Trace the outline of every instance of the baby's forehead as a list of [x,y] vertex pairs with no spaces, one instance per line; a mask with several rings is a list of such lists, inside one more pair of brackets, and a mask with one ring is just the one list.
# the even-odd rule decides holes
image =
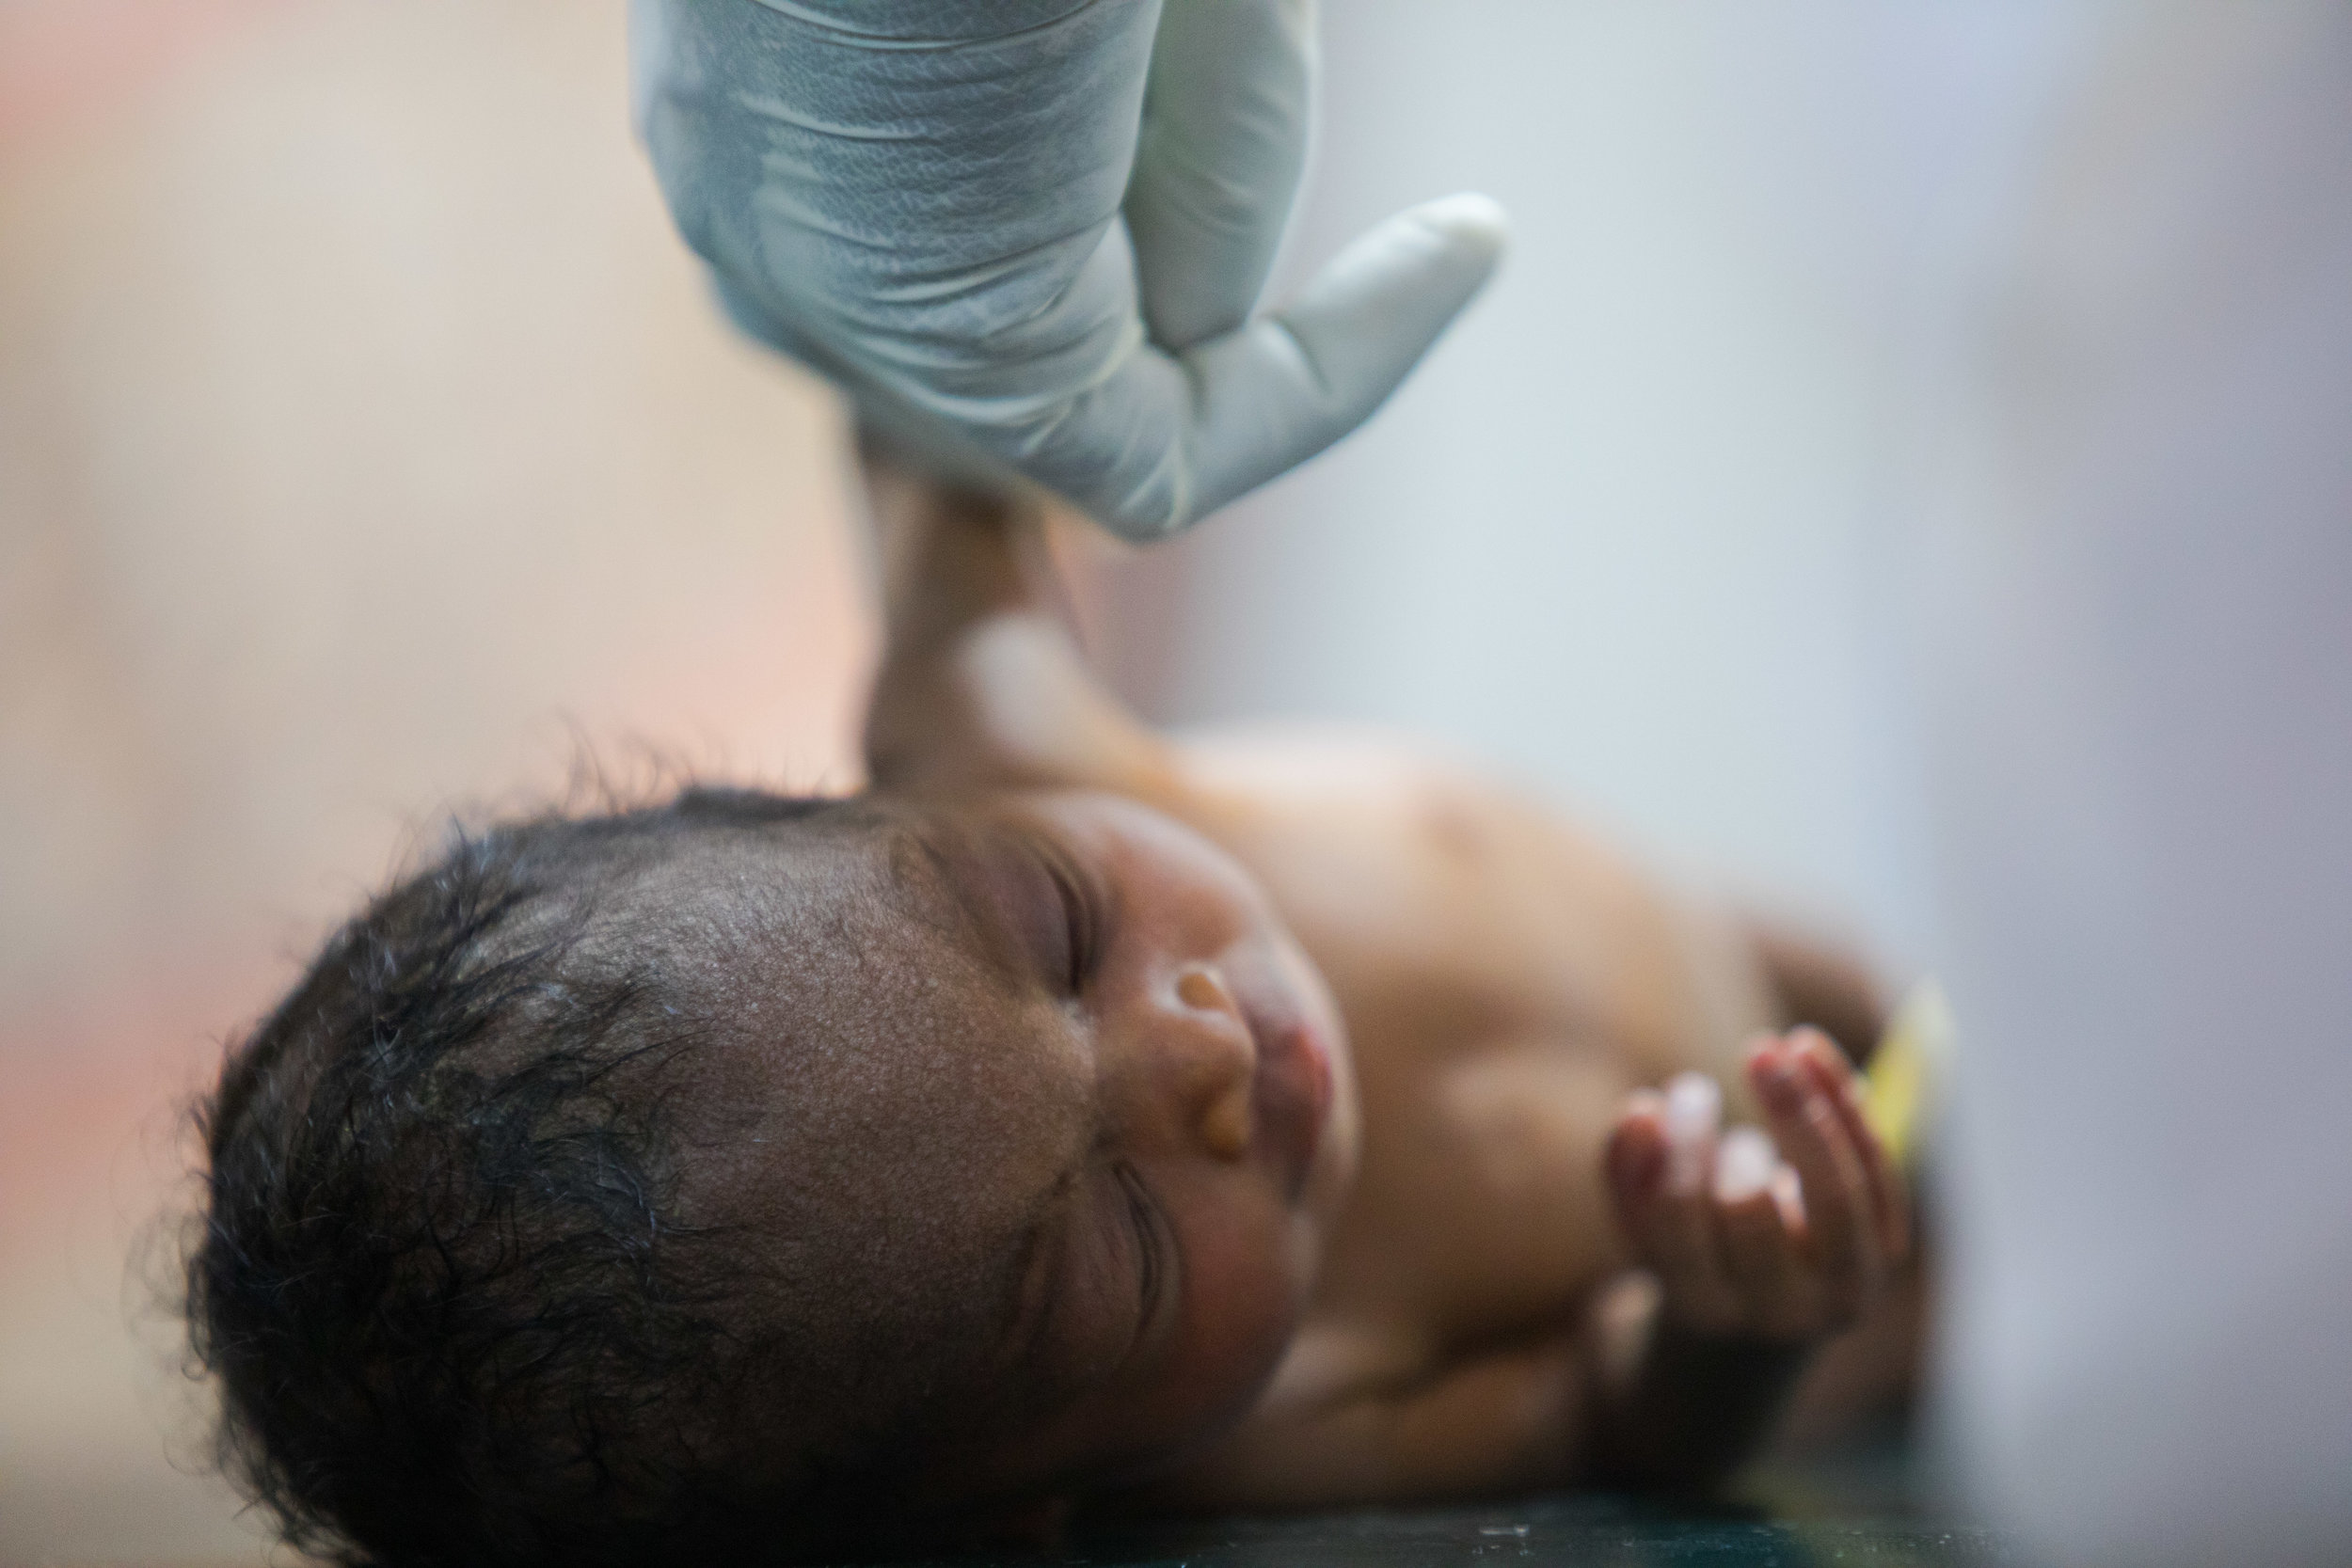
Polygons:
[[966,812],[855,797],[806,818],[758,824],[720,823],[682,831],[622,871],[628,923],[666,927],[678,945],[713,949],[768,942],[816,960],[901,945],[970,946],[951,870],[958,852],[981,832]]
[[951,879],[952,847],[975,829],[954,816],[900,807],[862,810],[692,845],[643,889],[664,930],[670,964],[708,1020],[694,1072],[709,1122],[730,1132],[703,1140],[703,1156],[742,1197],[788,1191],[800,1199],[863,1206],[925,1230],[933,1215],[957,1214],[964,1225],[1016,1226],[1089,1142],[1092,1113],[1091,1053],[1055,998],[1010,982],[977,940]]

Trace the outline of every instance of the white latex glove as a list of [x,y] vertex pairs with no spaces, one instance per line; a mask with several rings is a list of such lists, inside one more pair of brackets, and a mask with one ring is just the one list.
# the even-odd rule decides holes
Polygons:
[[1505,236],[1501,210],[1481,196],[1455,196],[1397,214],[1349,246],[1282,312],[1251,318],[1305,162],[1314,70],[1314,0],[632,0],[638,124],[681,232],[712,265],[726,307],[749,331],[845,386],[866,415],[944,467],[1041,483],[1131,540],[1168,534],[1313,455],[1370,416],[1490,274]]

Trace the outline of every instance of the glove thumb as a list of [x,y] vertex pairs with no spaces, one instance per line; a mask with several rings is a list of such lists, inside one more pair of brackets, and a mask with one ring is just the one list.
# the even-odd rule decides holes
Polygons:
[[1303,462],[1359,426],[1383,404],[1446,327],[1489,278],[1507,242],[1508,221],[1501,206],[1482,195],[1461,194],[1422,204],[1392,216],[1351,244],[1319,273],[1289,307],[1184,355],[1198,398],[1191,455],[1192,493],[1177,523],[1200,517]]

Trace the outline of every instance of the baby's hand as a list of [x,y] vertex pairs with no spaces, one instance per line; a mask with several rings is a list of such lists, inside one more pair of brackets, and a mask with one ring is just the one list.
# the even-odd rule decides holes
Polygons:
[[1877,1304],[1888,1275],[1909,1250],[1906,1197],[1883,1148],[1862,1117],[1857,1078],[1840,1050],[1820,1031],[1803,1027],[1752,1047],[1745,1070],[1772,1132],[1741,1125],[1717,1137],[1721,1097],[1713,1081],[1694,1072],[1677,1076],[1664,1092],[1637,1091],[1619,1120],[1604,1158],[1620,1222],[1639,1260],[1658,1275],[1666,1318],[1688,1332],[1794,1342],[1849,1327]]

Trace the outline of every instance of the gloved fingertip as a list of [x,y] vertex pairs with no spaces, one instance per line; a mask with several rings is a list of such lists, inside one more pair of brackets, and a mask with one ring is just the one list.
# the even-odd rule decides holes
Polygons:
[[1186,351],[1183,356],[1199,412],[1191,452],[1196,485],[1178,511],[1184,518],[1205,514],[1313,455],[1361,423],[1387,398],[1490,277],[1508,237],[1508,220],[1499,203],[1480,194],[1463,193],[1425,202],[1391,216],[1343,247],[1284,309],[1238,331]]
[[1463,192],[1426,202],[1411,210],[1411,215],[1446,235],[1458,245],[1473,253],[1483,253],[1491,264],[1507,247],[1512,234],[1509,214],[1500,202],[1479,192]]

